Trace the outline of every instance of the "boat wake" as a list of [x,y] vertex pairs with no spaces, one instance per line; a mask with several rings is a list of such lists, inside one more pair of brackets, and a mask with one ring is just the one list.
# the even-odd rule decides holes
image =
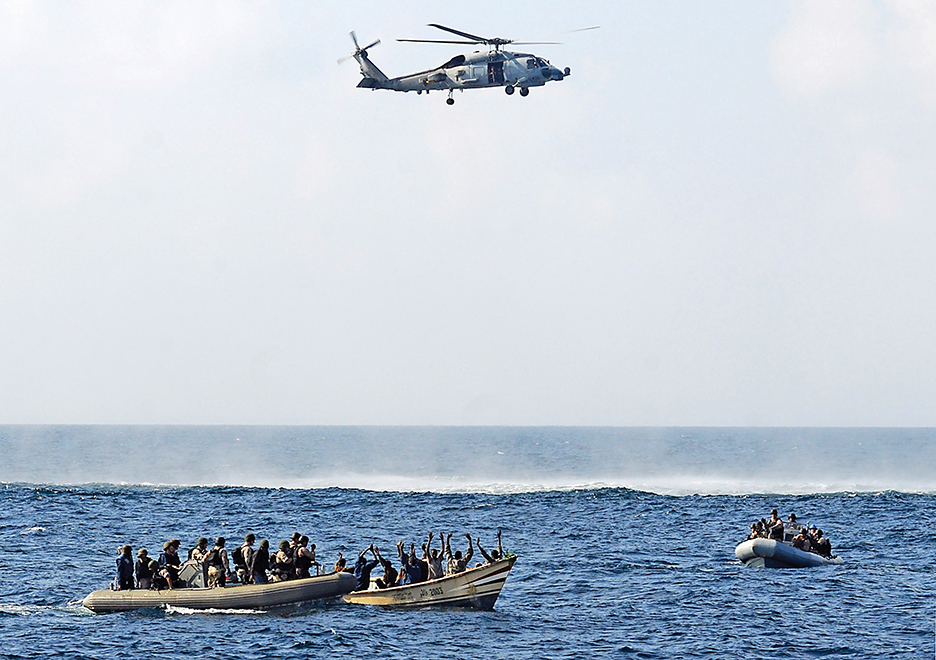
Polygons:
[[248,615],[267,614],[266,610],[250,609],[230,609],[216,608],[198,609],[169,605],[165,605],[164,608],[167,614],[187,615],[206,614],[225,614]]

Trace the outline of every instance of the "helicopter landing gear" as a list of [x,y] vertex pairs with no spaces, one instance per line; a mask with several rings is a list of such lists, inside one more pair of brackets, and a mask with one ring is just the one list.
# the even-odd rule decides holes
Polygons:
[[447,97],[446,102],[449,106],[454,105],[455,101],[454,102],[453,94],[454,90],[450,89],[448,95],[448,99]]
[[519,91],[520,91],[520,96],[525,97],[529,95],[529,89],[524,87],[521,87]]
[[509,85],[505,86],[505,93],[508,95],[512,95],[514,92],[514,88],[512,85]]

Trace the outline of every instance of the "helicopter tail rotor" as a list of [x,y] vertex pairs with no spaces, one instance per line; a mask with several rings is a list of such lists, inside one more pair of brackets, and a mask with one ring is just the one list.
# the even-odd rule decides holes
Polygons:
[[367,57],[367,50],[381,43],[380,38],[365,47],[360,47],[355,31],[351,30],[350,36],[355,46],[355,52],[348,56],[343,57],[337,60],[339,65],[350,59],[357,58],[359,55],[365,58]]

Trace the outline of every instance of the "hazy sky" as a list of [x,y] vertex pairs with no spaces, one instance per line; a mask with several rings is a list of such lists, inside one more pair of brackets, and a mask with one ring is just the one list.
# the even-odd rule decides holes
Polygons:
[[[490,424],[649,425],[936,425],[936,4],[927,0],[770,2],[420,2],[270,3],[121,2],[1,2],[0,19],[0,423]],[[509,97],[500,89],[458,93],[451,108],[440,94],[422,95],[355,89],[360,76],[355,62],[335,63],[354,49],[347,33],[384,41],[369,54],[391,77],[441,64],[463,47],[397,43],[395,38],[438,38],[429,21],[484,35],[521,38],[598,24],[601,30],[563,36],[564,45],[527,47],[573,73],[567,80]]]

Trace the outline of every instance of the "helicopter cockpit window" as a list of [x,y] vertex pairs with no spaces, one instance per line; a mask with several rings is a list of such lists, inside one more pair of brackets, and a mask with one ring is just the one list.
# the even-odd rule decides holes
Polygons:
[[533,69],[537,67],[537,64],[536,59],[532,58],[528,58],[526,62],[527,69]]
[[465,55],[457,55],[447,62],[443,64],[441,68],[446,69],[455,67],[460,66],[464,63],[466,58]]

